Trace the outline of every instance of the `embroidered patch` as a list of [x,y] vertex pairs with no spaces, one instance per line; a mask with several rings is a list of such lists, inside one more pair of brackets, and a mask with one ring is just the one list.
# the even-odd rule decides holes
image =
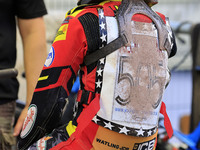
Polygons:
[[68,27],[68,24],[65,24],[61,26],[58,31],[55,39],[54,42],[64,40],[66,40],[66,36]]
[[48,67],[52,64],[52,63],[54,59],[55,55],[55,52],[53,47],[52,46],[47,57],[46,62],[45,60],[45,65],[43,66]]
[[25,138],[31,131],[34,125],[36,119],[37,113],[37,106],[33,104],[32,103],[29,107],[28,112],[23,125],[22,131],[20,135],[21,138]]

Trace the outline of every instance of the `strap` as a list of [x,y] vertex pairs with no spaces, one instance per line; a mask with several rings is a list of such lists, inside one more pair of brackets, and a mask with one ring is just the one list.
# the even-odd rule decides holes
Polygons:
[[90,54],[85,56],[84,61],[85,65],[87,66],[95,62],[100,59],[105,57],[109,54],[120,48],[126,44],[127,42],[127,38],[126,40],[125,36],[121,35],[123,36],[120,36],[116,39],[111,42],[104,47]]
[[[99,49],[89,54],[84,57],[84,64],[87,66],[97,61],[102,58],[106,57],[109,54],[120,48],[126,44],[127,42],[127,40],[123,34],[116,39],[109,43],[107,43],[107,39],[106,37],[105,40],[101,39],[101,43]],[[105,24],[106,24],[106,20],[105,17],[103,8],[98,10],[99,18],[99,27],[100,37],[106,36],[107,38],[107,30],[106,25],[105,26],[105,28],[102,28],[101,24]]]
[[78,125],[75,132],[73,133],[67,141],[62,142],[51,149],[52,150],[58,150],[62,149],[66,146],[71,144],[71,142],[72,142],[81,135],[82,132],[89,124],[98,111],[99,111],[100,107],[99,98],[100,100],[100,94],[96,94],[95,98],[92,101],[89,106],[84,109],[77,120],[78,124]]
[[77,120],[78,125],[77,128],[76,133],[75,131],[76,135],[77,135],[83,131],[88,125],[93,118],[99,110],[100,108],[99,100],[100,98],[100,94],[96,94],[95,98],[92,101],[89,106],[85,108],[82,112]]
[[166,106],[164,102],[162,102],[160,112],[164,117],[164,125],[166,130],[169,137],[170,138],[171,138],[173,134],[173,130],[170,120],[166,111]]
[[79,90],[77,94],[77,98],[76,101],[82,103],[80,104],[84,105],[82,104],[89,105],[92,100],[94,99],[95,95],[95,93],[90,91],[83,90]]

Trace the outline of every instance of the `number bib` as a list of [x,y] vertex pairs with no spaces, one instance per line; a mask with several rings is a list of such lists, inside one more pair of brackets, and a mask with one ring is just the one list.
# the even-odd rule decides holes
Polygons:
[[[160,108],[162,100],[163,93],[166,85],[169,81],[168,60],[168,56],[166,51],[159,49],[158,44],[158,33],[156,28],[153,23],[147,23],[141,22],[131,21],[132,30],[132,34],[131,45],[123,47],[116,51],[106,57],[106,61],[104,69],[103,78],[102,88],[100,100],[100,110],[97,114],[97,119],[102,119],[105,121],[101,125],[115,131],[129,135],[140,136],[150,136],[156,133],[159,115]],[[108,27],[110,25],[107,23]],[[109,31],[108,36],[109,38]]]

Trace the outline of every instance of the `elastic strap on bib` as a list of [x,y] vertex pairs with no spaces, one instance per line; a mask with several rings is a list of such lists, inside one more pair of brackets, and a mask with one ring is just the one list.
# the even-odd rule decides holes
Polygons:
[[164,125],[166,130],[169,137],[170,138],[171,138],[173,134],[173,130],[170,120],[166,111],[166,106],[164,102],[162,102],[160,112],[164,117]]

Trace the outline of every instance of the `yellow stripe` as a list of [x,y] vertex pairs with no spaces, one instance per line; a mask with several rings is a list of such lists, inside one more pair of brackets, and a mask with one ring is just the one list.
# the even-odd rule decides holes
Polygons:
[[67,132],[70,137],[72,133],[73,134],[75,132],[76,128],[77,127],[73,125],[72,122],[73,121],[69,121],[68,125],[66,127]]
[[41,77],[37,80],[40,81],[48,79],[49,76],[44,76],[42,77]]

